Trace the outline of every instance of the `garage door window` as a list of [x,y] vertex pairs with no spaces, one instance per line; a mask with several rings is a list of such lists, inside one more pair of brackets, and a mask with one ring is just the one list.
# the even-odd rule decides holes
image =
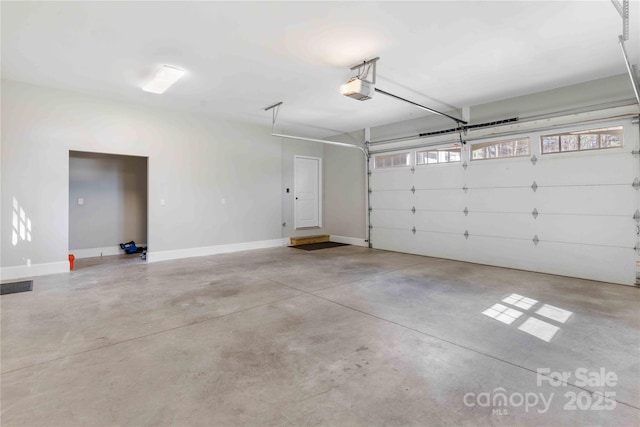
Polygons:
[[460,148],[452,147],[448,147],[446,148],[442,148],[435,150],[420,151],[416,152],[416,165],[422,165],[443,163],[460,162],[461,160],[461,152]]
[[527,156],[530,154],[530,142],[529,138],[519,139],[496,141],[486,143],[474,144],[472,146],[472,160],[476,160],[500,158],[505,158]]
[[592,150],[610,148],[622,147],[623,143],[623,126],[615,127],[571,132],[546,135],[541,137],[541,149],[543,154]]
[[402,152],[404,153],[399,153],[380,155],[375,156],[374,161],[374,169],[381,169],[403,167],[411,166],[411,152]]

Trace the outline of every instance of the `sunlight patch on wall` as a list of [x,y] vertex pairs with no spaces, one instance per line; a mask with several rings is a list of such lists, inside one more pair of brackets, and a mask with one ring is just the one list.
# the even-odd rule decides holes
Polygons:
[[27,215],[24,209],[19,204],[16,198],[13,196],[12,228],[12,245],[16,247],[20,240],[24,241],[31,242],[32,238],[32,224],[31,220]]

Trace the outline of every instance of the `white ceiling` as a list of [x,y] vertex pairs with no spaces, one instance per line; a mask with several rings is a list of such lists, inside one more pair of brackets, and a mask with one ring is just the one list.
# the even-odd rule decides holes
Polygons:
[[[277,129],[317,137],[423,116],[424,111],[378,94],[372,100],[361,102],[340,96],[337,88],[353,74],[348,68],[365,59],[380,56],[377,87],[440,110],[469,106],[627,72],[616,40],[622,29],[622,20],[610,1],[428,2],[118,2],[2,2],[2,78],[6,78],[164,108],[202,112],[268,125],[272,116],[262,108],[282,100]],[[186,76],[163,95],[148,94],[139,89],[162,63],[186,69]],[[638,29],[640,2],[631,1],[631,37],[628,48],[634,62],[640,58]]]

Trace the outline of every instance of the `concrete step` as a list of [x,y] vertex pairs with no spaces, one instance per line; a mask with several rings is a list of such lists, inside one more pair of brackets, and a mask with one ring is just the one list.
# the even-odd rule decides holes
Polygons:
[[291,245],[301,245],[305,244],[318,243],[327,242],[331,239],[329,235],[311,235],[313,236],[291,237],[290,238]]

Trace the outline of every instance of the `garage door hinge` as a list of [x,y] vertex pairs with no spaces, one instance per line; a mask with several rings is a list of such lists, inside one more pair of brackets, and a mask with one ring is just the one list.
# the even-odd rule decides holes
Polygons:
[[415,235],[417,230],[416,230],[415,226],[414,226],[411,231],[413,231],[411,232]]
[[539,239],[537,235],[534,235],[533,239],[532,240],[535,246],[537,246],[539,242]]
[[539,214],[539,213],[535,207],[533,211],[532,212],[532,216],[535,218],[533,219],[537,219],[537,218]]
[[468,189],[467,185],[465,184],[462,189],[463,189],[464,192],[467,193]]
[[410,170],[411,170],[412,174],[415,173],[415,167],[412,166]]
[[467,162],[465,161],[462,165],[462,167],[466,170],[468,166]]
[[534,155],[533,155],[530,160],[531,160],[531,163],[535,166],[538,160],[536,156]]
[[415,206],[413,206],[411,210],[414,215],[416,211],[416,210]]
[[469,238],[469,234],[468,230],[465,230],[464,236],[466,240],[467,239]]
[[640,254],[640,244],[636,244],[634,248],[633,248],[636,252]]
[[636,222],[640,222],[640,210],[637,209],[634,214],[633,218]]
[[366,173],[370,176],[372,175],[372,171],[370,170]]
[[467,216],[468,216],[469,211],[467,207],[465,207],[465,209],[463,211],[464,215]]
[[635,149],[637,150],[634,150],[630,153],[633,155],[639,155],[640,153],[640,149]]
[[535,180],[531,186],[532,189],[535,193],[537,190],[538,186],[536,182]]
[[415,190],[416,192],[415,187],[416,186],[411,186],[413,187],[409,190],[414,194],[415,194]]
[[369,224],[369,229],[373,229],[373,225],[371,224]]
[[369,212],[372,212],[373,211],[373,207],[370,206],[368,209]]
[[640,188],[640,180],[637,178],[636,177],[632,184],[633,188],[637,190]]
[[372,189],[370,187],[368,190],[369,195],[370,194],[372,193]]

